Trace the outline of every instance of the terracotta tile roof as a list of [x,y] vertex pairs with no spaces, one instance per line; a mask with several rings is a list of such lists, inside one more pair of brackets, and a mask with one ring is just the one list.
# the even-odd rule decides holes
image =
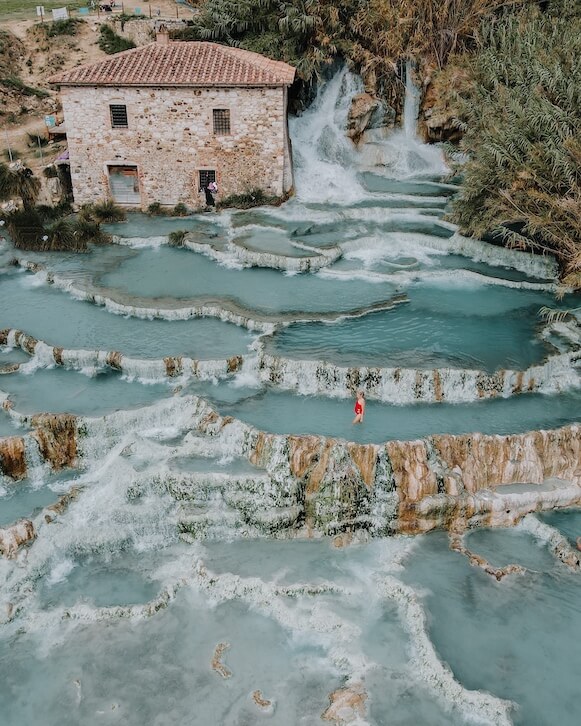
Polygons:
[[85,86],[220,86],[224,87],[241,86],[278,86],[289,85],[294,81],[295,69],[286,63],[275,61],[256,53],[214,43],[193,41],[175,41],[167,44],[155,43],[119,53],[101,61],[77,67],[50,77],[49,82],[56,85]]

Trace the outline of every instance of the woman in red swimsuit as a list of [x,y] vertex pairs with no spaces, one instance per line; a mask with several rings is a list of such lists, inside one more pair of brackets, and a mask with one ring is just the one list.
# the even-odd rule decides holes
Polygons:
[[365,411],[365,399],[363,391],[357,391],[357,397],[354,409],[355,417],[352,423],[354,424],[358,423],[358,424],[362,423]]

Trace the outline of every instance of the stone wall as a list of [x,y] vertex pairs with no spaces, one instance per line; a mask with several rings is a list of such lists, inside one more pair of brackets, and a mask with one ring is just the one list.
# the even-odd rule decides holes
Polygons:
[[[64,87],[61,91],[69,148],[75,203],[82,204],[109,196],[108,165],[137,166],[142,209],[154,202],[172,206],[180,202],[192,207],[201,206],[203,199],[199,192],[199,169],[215,169],[221,196],[246,192],[259,187],[269,194],[280,196],[292,186],[288,145],[285,94],[284,88],[142,88]],[[213,135],[213,112],[214,108],[230,110],[231,135]],[[128,128],[111,128],[109,104],[127,105]]]
[[[157,7],[154,4],[151,8],[153,18],[142,17],[121,21],[118,17],[114,16],[106,19],[106,21],[117,34],[130,40],[137,46],[142,46],[152,42],[155,38],[156,32],[162,24],[168,31],[181,30],[187,27],[186,21],[179,19],[170,19],[157,17],[156,12]],[[150,9],[143,9],[147,12]]]

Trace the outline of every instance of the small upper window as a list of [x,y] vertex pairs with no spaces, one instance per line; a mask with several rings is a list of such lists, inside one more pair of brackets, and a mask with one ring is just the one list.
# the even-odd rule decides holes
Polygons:
[[110,105],[110,110],[111,124],[112,128],[127,128],[128,126],[127,108],[126,105]]
[[213,120],[214,134],[219,135],[226,135],[230,134],[230,109],[213,109]]

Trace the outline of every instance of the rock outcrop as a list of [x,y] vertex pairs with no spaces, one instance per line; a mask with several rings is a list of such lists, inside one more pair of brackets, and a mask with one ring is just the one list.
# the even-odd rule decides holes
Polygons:
[[44,519],[47,524],[53,522],[55,517],[64,514],[72,503],[77,499],[82,489],[78,486],[72,486],[70,490],[58,498],[56,502],[46,507],[44,511]]
[[500,581],[505,577],[512,574],[525,574],[527,569],[522,566],[517,564],[509,564],[503,567],[495,567],[484,557],[473,552],[466,547],[464,540],[463,534],[450,533],[450,549],[464,555],[469,561],[471,565],[479,568],[498,581]]
[[574,571],[581,569],[581,553],[578,548],[574,548],[567,538],[557,529],[538,519],[532,515],[528,515],[522,519],[518,526],[521,530],[529,533],[540,541],[548,546],[555,558]]
[[367,699],[367,694],[362,683],[358,682],[337,690],[330,694],[329,698],[331,702],[330,706],[325,710],[321,717],[324,720],[333,722],[336,724],[350,724],[358,721],[364,717],[366,710],[365,703]]
[[77,454],[77,417],[70,414],[40,414],[32,417],[31,422],[34,429],[32,436],[37,441],[42,458],[51,464],[54,471],[75,466]]
[[5,557],[10,558],[15,557],[20,547],[34,540],[36,535],[33,523],[28,519],[23,519],[8,527],[0,529],[0,551]]
[[0,473],[13,479],[18,480],[25,477],[27,469],[25,453],[25,443],[23,437],[15,437],[0,438]]
[[[559,429],[504,436],[473,434],[457,436],[443,435],[429,437],[422,442],[389,442],[388,451],[397,450],[397,458],[392,459],[395,483],[399,498],[398,519],[395,529],[400,532],[417,533],[439,527],[460,530],[467,526],[512,525],[528,512],[558,504],[562,497],[569,505],[581,500],[581,431],[577,424]],[[502,485],[529,484],[529,489],[518,494],[510,493],[501,497]],[[562,485],[548,491],[535,491],[535,487],[551,479],[561,480]]]
[[222,657],[224,652],[230,648],[230,644],[226,642],[219,642],[216,646],[210,667],[225,679],[232,677],[232,673],[222,662]]
[[[97,372],[109,368],[135,378],[151,381],[183,376],[205,380],[220,380],[234,375],[243,369],[266,385],[303,394],[343,398],[352,397],[358,389],[363,389],[368,399],[404,404],[420,401],[432,403],[473,401],[498,397],[506,398],[523,393],[564,391],[578,386],[581,355],[578,330],[571,325],[567,329],[561,324],[560,330],[551,324],[543,330],[542,336],[556,341],[561,352],[548,356],[545,361],[524,370],[501,369],[492,373],[480,370],[450,368],[418,369],[395,367],[348,367],[318,360],[297,360],[264,352],[268,345],[265,341],[249,354],[214,360],[196,360],[184,356],[153,359],[130,358],[117,351],[94,350],[71,350],[55,347],[15,329],[0,331],[0,341],[4,337],[12,347],[20,347],[35,359],[30,363],[34,368],[58,365],[79,370],[93,369]],[[393,298],[393,305],[406,302]]]
[[[313,436],[281,436],[262,432],[248,433],[246,452],[251,462],[267,471],[275,480],[286,481],[290,475],[297,483],[297,505],[302,508],[307,533],[319,532],[329,534],[365,528],[376,534],[402,533],[415,534],[439,527],[455,531],[471,526],[512,525],[528,512],[555,506],[566,506],[581,502],[581,430],[576,424],[559,429],[503,436],[477,434],[431,436],[419,441],[391,441],[383,445],[370,444],[363,446],[329,438]],[[511,484],[527,485],[522,491],[504,493],[502,487]],[[554,485],[547,488],[538,486],[551,480]],[[226,437],[230,425],[226,424],[223,431]],[[221,421],[215,420],[212,425],[219,427]]]
[[[529,512],[581,504],[581,426],[574,424],[557,429],[508,435],[433,435],[417,441],[390,441],[383,444],[361,444],[315,435],[282,435],[263,432],[229,416],[222,416],[203,399],[192,395],[167,398],[149,407],[116,413],[97,419],[48,414],[31,417],[11,413],[35,429],[27,437],[37,445],[42,458],[55,469],[98,461],[131,432],[140,432],[146,422],[149,427],[169,426],[184,433],[183,443],[173,450],[172,456],[236,457],[256,467],[241,475],[203,472],[168,472],[158,477],[156,487],[187,503],[180,524],[181,531],[195,537],[214,536],[230,526],[247,535],[280,537],[355,534],[362,537],[399,533],[414,534],[440,528],[459,533],[469,527],[514,525]],[[27,438],[5,447],[13,474],[22,473],[23,447],[28,451]]]
[[252,692],[252,700],[261,711],[266,714],[271,714],[274,710],[274,705],[273,701],[265,698],[260,690],[256,690]]
[[442,70],[429,72],[424,82],[424,91],[420,108],[419,127],[426,142],[440,142],[445,141],[456,142],[461,139],[463,132],[462,120],[459,114],[459,102],[458,95],[469,81],[467,72],[463,69],[451,65]]
[[357,144],[366,130],[380,127],[393,126],[395,119],[395,111],[379,98],[367,92],[363,92],[354,96],[348,113],[347,126],[347,136]]

